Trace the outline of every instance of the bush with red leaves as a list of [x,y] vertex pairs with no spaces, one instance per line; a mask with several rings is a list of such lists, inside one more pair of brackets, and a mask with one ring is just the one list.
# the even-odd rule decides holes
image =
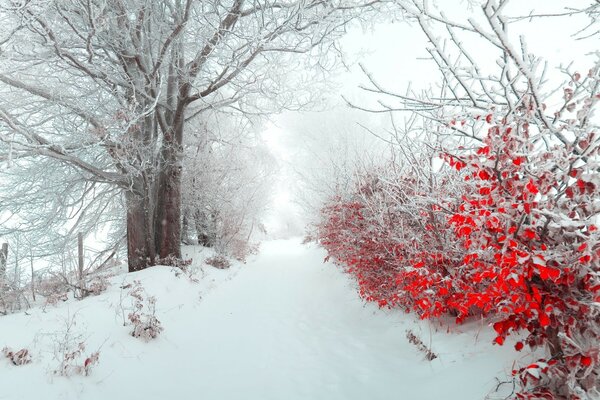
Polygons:
[[[464,182],[460,185],[450,178],[419,168],[419,173],[400,173],[392,166],[363,175],[352,194],[334,199],[324,208],[319,240],[332,257],[357,278],[361,296],[382,306],[403,308],[414,311],[424,318],[454,315],[459,323],[476,314],[490,317],[497,335],[495,342],[501,346],[509,334],[525,331],[529,333],[525,340],[516,344],[516,350],[546,348],[547,357],[513,372],[521,386],[517,397],[521,399],[585,399],[600,396],[599,378],[600,370],[600,232],[598,226],[600,211],[600,135],[583,122],[596,99],[582,103],[584,111],[562,129],[574,137],[573,146],[557,141],[543,142],[539,128],[533,129],[529,122],[535,109],[522,109],[510,114],[493,113],[472,118],[487,132],[481,144],[442,152],[441,156]],[[430,173],[426,180],[419,181],[422,170]]]
[[[452,192],[464,190],[461,183],[456,181],[456,174],[449,173],[440,176],[422,175],[398,174],[400,166],[390,165],[362,175],[353,192],[344,199],[339,197],[332,200],[322,211],[322,222],[319,228],[321,244],[327,249],[330,256],[344,267],[358,279],[360,295],[368,301],[377,302],[380,306],[398,307],[415,312],[424,318],[440,316],[447,313],[456,314],[456,310],[450,309],[448,299],[457,278],[454,273],[460,262],[462,253],[452,229],[446,222],[446,215],[442,210],[456,209],[458,201],[452,199]],[[424,170],[422,163],[426,163],[426,157],[414,161]]]

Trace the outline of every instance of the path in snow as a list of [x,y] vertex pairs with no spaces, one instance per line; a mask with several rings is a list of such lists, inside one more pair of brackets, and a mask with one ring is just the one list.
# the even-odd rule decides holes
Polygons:
[[[138,274],[148,291],[158,295],[158,315],[166,329],[158,340],[145,344],[126,335],[123,327],[115,323],[114,306],[118,291],[82,302],[79,313],[93,336],[89,341],[104,342],[101,352],[101,362],[91,377],[55,378],[50,385],[46,374],[41,387],[28,386],[19,391],[13,388],[3,397],[3,366],[0,362],[0,399],[35,399],[34,394],[46,393],[49,399],[137,399],[274,400],[380,400],[395,399],[418,400],[481,400],[494,385],[494,377],[510,366],[511,352],[489,344],[491,338],[486,327],[477,341],[472,332],[451,334],[431,332],[429,326],[399,312],[380,310],[371,304],[365,305],[358,297],[353,282],[331,263],[323,263],[324,251],[300,245],[297,240],[267,242],[256,259],[241,267],[234,277],[219,284],[199,299],[197,286],[174,276],[165,268],[155,268]],[[440,357],[430,363],[405,337],[409,327],[426,340]],[[45,318],[59,318],[51,313],[14,318],[12,329],[21,324],[30,331]],[[27,366],[20,369],[8,367],[15,380],[24,379]],[[28,377],[43,373],[31,368]],[[11,321],[0,318],[0,348],[2,323]]]
[[[421,356],[405,343],[403,328],[382,315],[374,319],[372,307],[365,310],[355,291],[332,265],[324,265],[321,252],[310,252],[305,248],[285,242],[274,242],[263,246],[263,255],[235,278],[205,299],[202,316],[195,321],[182,321],[180,342],[187,343],[198,340],[199,354],[204,354],[206,359],[202,364],[204,381],[198,383],[201,392],[214,399],[222,398],[226,392],[232,398],[238,398],[243,393],[252,399],[386,399],[405,384],[415,384],[418,377],[409,373],[411,363],[420,362]],[[194,367],[190,365],[189,374],[194,375]],[[223,387],[214,383],[223,381]],[[173,354],[173,363],[178,358]]]

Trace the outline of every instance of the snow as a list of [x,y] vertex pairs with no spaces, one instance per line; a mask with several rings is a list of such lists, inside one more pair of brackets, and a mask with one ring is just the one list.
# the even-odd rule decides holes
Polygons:
[[[0,357],[0,399],[155,399],[183,398],[220,399],[306,399],[349,400],[354,399],[481,400],[497,386],[496,378],[505,379],[516,354],[509,344],[502,347],[492,345],[493,332],[484,322],[473,322],[460,326],[434,325],[395,310],[381,310],[360,300],[351,279],[331,263],[323,263],[325,252],[317,247],[300,245],[298,238],[264,243],[260,254],[246,264],[237,263],[227,271],[206,266],[198,284],[166,267],[155,267],[141,272],[114,277],[110,289],[100,296],[74,301],[0,318],[0,347],[9,346],[16,350],[26,346],[34,356],[32,364],[16,367]],[[140,279],[148,294],[157,296],[157,315],[165,330],[156,340],[145,343],[128,335],[132,327],[124,327],[120,310],[121,285]],[[100,348],[100,361],[89,376],[62,377],[51,374],[58,364],[52,349],[64,334],[65,322],[75,319],[72,333],[85,339],[87,354]],[[439,356],[430,362],[405,336],[409,328]],[[491,394],[489,399],[503,398],[507,393]]]

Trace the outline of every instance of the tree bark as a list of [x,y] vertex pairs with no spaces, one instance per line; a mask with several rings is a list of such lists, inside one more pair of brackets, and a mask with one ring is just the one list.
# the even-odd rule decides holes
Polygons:
[[156,258],[153,228],[153,214],[150,202],[150,197],[142,196],[128,191],[126,195],[127,207],[127,238],[128,260],[129,272],[138,271],[155,264]]
[[181,250],[180,250],[181,238],[181,166],[177,156],[178,151],[169,146],[164,153],[164,164],[160,171],[155,227],[156,235],[156,251],[160,258],[181,258]]
[[161,151],[160,170],[158,181],[157,202],[155,226],[155,237],[156,253],[162,258],[181,258],[181,191],[183,142],[184,114],[184,106],[180,104],[173,118],[171,131],[164,135]]
[[6,270],[8,258],[8,243],[3,243],[0,249],[0,279],[4,279],[6,276]]
[[179,43],[173,48],[169,70],[169,75],[167,87],[167,102],[172,109],[164,115],[169,128],[163,132],[163,139],[160,152],[156,207],[156,217],[154,222],[155,238],[155,249],[160,258],[181,258],[181,190],[183,143],[183,135],[188,96],[187,82],[180,75],[184,68],[183,45]]

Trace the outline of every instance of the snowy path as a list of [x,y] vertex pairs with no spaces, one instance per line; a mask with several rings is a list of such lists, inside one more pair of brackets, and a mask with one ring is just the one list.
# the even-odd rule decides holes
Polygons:
[[[508,365],[512,353],[489,345],[489,335],[475,341],[474,333],[431,333],[427,325],[395,311],[383,311],[360,301],[350,280],[334,266],[322,262],[324,254],[322,250],[301,246],[295,241],[274,241],[264,245],[259,257],[241,268],[233,278],[222,282],[199,298],[197,286],[163,269],[142,272],[140,276],[150,293],[158,293],[159,316],[166,330],[156,342],[142,343],[130,337],[115,323],[114,310],[102,311],[115,305],[110,299],[94,298],[79,310],[93,342],[104,342],[100,364],[91,377],[54,378],[51,385],[47,373],[32,371],[29,375],[41,375],[40,384],[43,388],[28,385],[20,391],[13,390],[4,396],[1,388],[0,399],[32,399],[44,392],[49,399],[179,399],[188,398],[214,400],[242,399],[247,400],[321,400],[386,399],[431,400],[446,399],[481,400],[493,385],[494,377]],[[423,356],[404,336],[410,327],[425,340],[432,334],[432,348],[441,356],[432,362],[425,361]],[[13,368],[0,363],[0,388],[6,371],[16,379],[27,379],[21,374],[33,366]],[[14,316],[13,322],[21,321],[32,328],[26,317]],[[0,319],[0,330],[8,319]]]
[[[198,383],[201,392],[209,398],[228,398],[223,393],[230,393],[231,398],[238,398],[243,393],[251,399],[388,399],[394,388],[402,390],[402,383],[413,382],[416,376],[398,376],[398,371],[406,371],[412,362],[420,362],[421,357],[406,345],[403,329],[383,316],[374,319],[371,308],[365,309],[353,290],[331,265],[323,265],[321,253],[309,252],[300,246],[291,247],[283,243],[272,243],[263,249],[264,255],[236,278],[205,299],[203,315],[187,328],[184,321],[177,331],[182,334],[181,343],[189,343],[196,338],[201,349],[198,353],[206,355],[202,376],[206,379]],[[189,372],[193,375],[194,368],[190,365]],[[223,381],[223,387],[214,383]]]

